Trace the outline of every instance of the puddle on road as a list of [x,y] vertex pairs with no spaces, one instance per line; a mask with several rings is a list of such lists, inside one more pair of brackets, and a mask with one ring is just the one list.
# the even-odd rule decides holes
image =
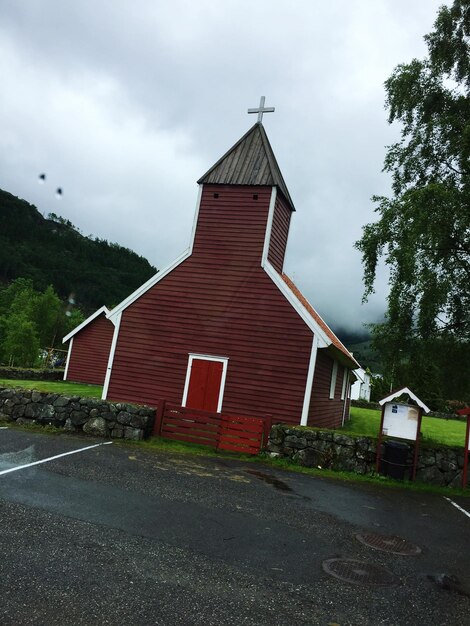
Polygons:
[[[215,465],[195,461],[188,458],[169,458],[164,460],[162,458],[157,464],[152,460],[147,462],[151,462],[153,468],[163,471],[170,471],[175,474],[181,476],[193,476],[201,478],[211,478],[249,484],[251,481],[245,476],[238,473],[234,473],[230,466],[219,462]],[[127,457],[132,460],[136,457]],[[137,459],[143,462],[143,459]]]
[[251,469],[247,469],[246,472],[267,483],[271,485],[277,489],[282,491],[293,492],[292,488],[287,485],[286,483],[275,477],[269,474],[267,474],[258,470]]

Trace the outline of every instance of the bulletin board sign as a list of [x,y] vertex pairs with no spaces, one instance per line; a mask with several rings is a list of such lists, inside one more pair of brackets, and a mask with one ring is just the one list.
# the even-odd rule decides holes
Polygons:
[[420,412],[418,407],[402,403],[387,402],[384,406],[384,411],[382,429],[382,435],[414,441],[416,441],[419,432],[418,428],[419,424],[419,414]]
[[[382,409],[381,415],[380,428],[378,436],[376,460],[376,471],[379,473],[381,459],[380,455],[382,447],[381,445],[383,437],[392,437],[410,441],[414,441],[414,450],[411,476],[411,480],[415,480],[418,460],[421,425],[423,411],[429,414],[430,410],[408,387],[403,387],[378,401]],[[414,404],[410,404],[406,403],[401,400],[402,396],[407,396]]]
[[376,463],[376,471],[379,473],[381,459],[380,455],[382,439],[383,436],[392,437],[414,441],[414,448],[413,461],[411,475],[411,480],[415,481],[419,450],[419,444],[422,416],[423,410],[420,406],[410,405],[392,400],[382,405],[381,422],[377,446]]

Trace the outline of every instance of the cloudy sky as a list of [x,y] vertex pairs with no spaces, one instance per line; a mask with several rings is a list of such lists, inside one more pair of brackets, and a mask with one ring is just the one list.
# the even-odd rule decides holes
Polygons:
[[[161,270],[188,246],[197,193],[196,180],[255,123],[247,108],[256,107],[262,94],[276,112],[265,116],[263,122],[297,210],[292,223],[285,269],[332,326],[360,329],[362,323],[377,320],[384,310],[388,279],[383,271],[375,295],[367,305],[362,305],[362,271],[359,253],[353,248],[363,225],[375,219],[370,196],[389,193],[389,178],[381,172],[386,146],[397,138],[400,129],[387,125],[383,83],[397,64],[425,55],[424,34],[430,31],[442,1],[430,0],[216,0],[74,0],[0,0],[0,187],[36,205],[42,213],[56,212],[72,222],[85,234],[92,234],[135,250]],[[47,172],[47,184],[37,185],[38,173]],[[62,186],[64,197],[57,201],[53,191]]]

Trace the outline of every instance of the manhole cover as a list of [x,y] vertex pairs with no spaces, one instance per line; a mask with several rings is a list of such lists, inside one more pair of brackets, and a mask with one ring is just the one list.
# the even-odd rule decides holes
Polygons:
[[411,543],[405,539],[395,536],[388,536],[376,534],[355,534],[356,538],[363,544],[369,547],[386,552],[406,556],[413,556],[421,553],[421,548]]
[[381,567],[371,563],[348,559],[330,559],[323,562],[322,566],[325,572],[334,577],[346,582],[374,586],[384,586],[396,584],[398,582],[396,577],[389,571]]

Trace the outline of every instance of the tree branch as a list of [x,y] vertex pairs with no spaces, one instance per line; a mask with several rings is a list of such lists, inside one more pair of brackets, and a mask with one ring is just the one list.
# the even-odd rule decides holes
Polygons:
[[445,161],[445,165],[451,170],[455,173],[459,175],[460,177],[462,174],[462,172],[454,167],[447,161]]

